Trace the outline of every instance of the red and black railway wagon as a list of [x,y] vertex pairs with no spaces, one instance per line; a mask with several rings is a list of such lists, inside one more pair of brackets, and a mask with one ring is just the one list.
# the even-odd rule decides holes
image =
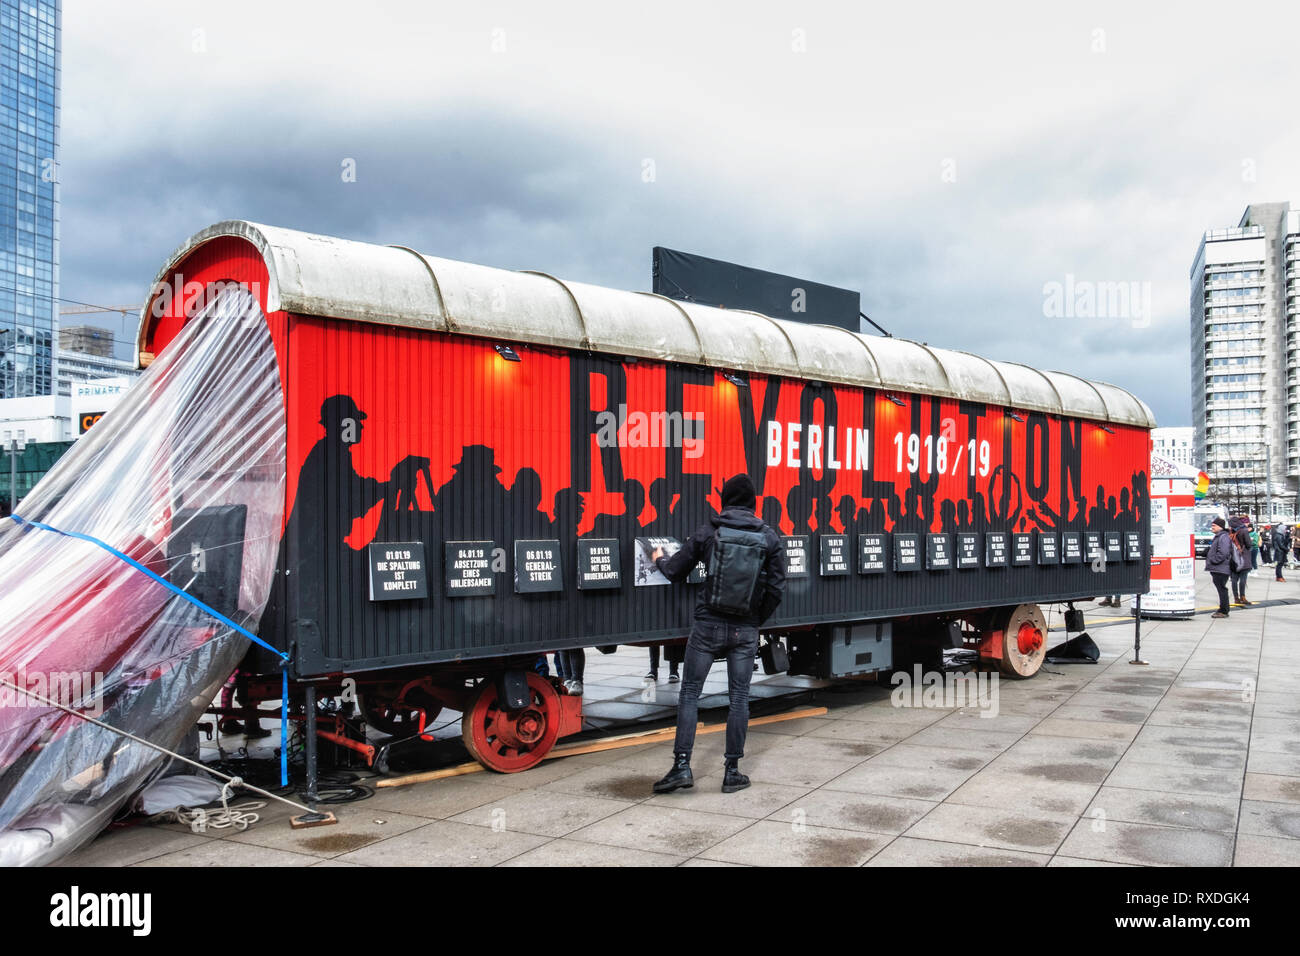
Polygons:
[[[290,654],[293,679],[327,688],[352,675],[369,694],[368,713],[377,724],[429,719],[443,703],[467,712],[466,741],[489,766],[513,771],[536,763],[557,737],[580,727],[579,702],[529,671],[537,654],[568,648],[680,640],[689,630],[694,593],[663,581],[644,558],[656,539],[682,540],[719,506],[718,490],[726,477],[745,470],[758,488],[760,514],[785,537],[789,572],[785,600],[767,629],[789,639],[793,672],[829,677],[884,670],[920,645],[961,635],[1011,676],[1031,677],[1043,660],[1045,626],[1039,605],[1148,589],[1149,408],[1118,387],[914,343],[559,280],[541,273],[504,271],[383,247],[242,222],[223,222],[192,236],[161,270],[139,328],[140,363],[162,352],[203,302],[234,284],[252,291],[261,307],[279,367],[287,437],[285,518],[274,582],[259,633]],[[256,669],[278,674],[275,659],[263,653]]]

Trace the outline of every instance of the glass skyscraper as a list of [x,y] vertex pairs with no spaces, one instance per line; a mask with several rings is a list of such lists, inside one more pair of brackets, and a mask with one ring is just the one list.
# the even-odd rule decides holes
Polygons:
[[61,65],[61,0],[0,0],[0,398],[50,395],[54,388],[58,314],[59,244],[58,180]]

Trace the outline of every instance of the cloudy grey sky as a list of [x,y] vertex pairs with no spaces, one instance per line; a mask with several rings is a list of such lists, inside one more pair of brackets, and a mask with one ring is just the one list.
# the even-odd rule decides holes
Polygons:
[[[1295,4],[1071,4],[919,4],[900,9],[845,3],[506,3],[64,0],[62,154],[62,296],[102,304],[138,303],[165,256],[188,235],[219,219],[243,218],[623,288],[649,289],[651,246],[666,245],[862,291],[864,310],[896,335],[1114,382],[1142,396],[1163,424],[1189,424],[1188,271],[1203,229],[1235,224],[1250,201],[1300,200],[1300,128],[1295,111],[1297,11]],[[1075,316],[1046,315],[1045,286],[1130,281],[1150,291],[1151,314]],[[344,161],[355,161],[356,182],[341,176]]]

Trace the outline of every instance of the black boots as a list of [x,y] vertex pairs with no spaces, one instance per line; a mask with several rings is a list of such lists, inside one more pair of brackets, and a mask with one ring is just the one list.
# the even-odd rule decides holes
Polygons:
[[679,753],[674,755],[674,765],[667,775],[653,785],[654,793],[668,793],[680,789],[688,789],[693,787],[693,776],[690,767],[690,755]]
[[733,793],[748,788],[750,784],[749,777],[739,772],[736,759],[727,759],[725,763],[724,779],[721,789],[722,793]]
[[[653,785],[654,793],[668,793],[680,789],[688,789],[693,787],[693,776],[690,767],[690,758],[688,754],[674,754],[674,765],[667,775]],[[723,783],[721,789],[723,793],[733,793],[747,788],[751,785],[749,778],[740,772],[736,760],[728,758],[725,763]]]

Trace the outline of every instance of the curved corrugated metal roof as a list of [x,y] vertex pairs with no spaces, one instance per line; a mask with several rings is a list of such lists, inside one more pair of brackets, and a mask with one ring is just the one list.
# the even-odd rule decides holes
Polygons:
[[[1132,394],[1116,386],[899,339],[860,335],[835,327],[788,322],[741,310],[728,310],[563,280],[538,272],[515,272],[423,255],[403,246],[382,246],[241,221],[225,221],[206,228],[182,244],[159,272],[152,289],[158,289],[185,255],[218,237],[240,237],[259,249],[268,271],[267,309],[439,331],[821,381],[935,395],[1147,428],[1156,424],[1149,408]],[[152,295],[142,311],[137,341],[137,362],[152,304]]]

